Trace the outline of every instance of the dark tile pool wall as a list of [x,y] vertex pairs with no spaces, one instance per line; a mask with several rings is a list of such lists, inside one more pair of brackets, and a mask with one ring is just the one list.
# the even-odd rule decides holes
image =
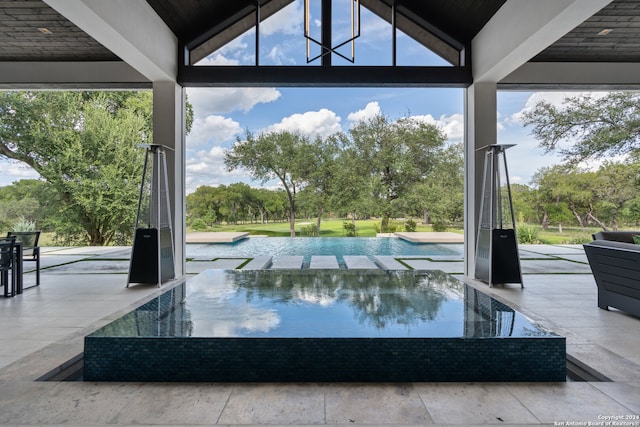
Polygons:
[[355,381],[361,382],[480,381],[506,381],[547,382],[566,381],[566,345],[564,337],[516,338],[353,338],[174,338],[170,339],[90,336],[85,338],[85,381],[137,381],[237,382],[254,381],[277,382],[302,381],[338,382]]

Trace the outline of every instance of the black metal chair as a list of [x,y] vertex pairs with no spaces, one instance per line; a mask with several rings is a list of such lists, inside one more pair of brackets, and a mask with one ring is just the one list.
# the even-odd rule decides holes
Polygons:
[[[15,238],[9,238],[5,239],[0,239],[0,286],[4,286],[4,297],[12,297],[16,295],[16,262],[14,245],[15,243]],[[9,273],[11,270],[11,282],[9,282]]]
[[41,231],[25,232],[11,231],[7,233],[7,238],[13,237],[22,243],[23,261],[36,262],[36,286],[40,286],[40,252],[38,244]]

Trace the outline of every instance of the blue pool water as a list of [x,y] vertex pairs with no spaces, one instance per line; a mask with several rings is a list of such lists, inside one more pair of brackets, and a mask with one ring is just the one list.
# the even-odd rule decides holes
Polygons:
[[442,272],[436,271],[354,271],[348,270],[314,271],[307,270],[275,271],[208,270],[177,285],[131,312],[85,337],[84,374],[85,381],[252,381],[337,382],[476,381],[564,381],[566,373],[566,340],[537,325],[506,305]]
[[179,337],[358,338],[400,337],[404,338],[445,337],[517,337],[554,336],[516,311],[441,271],[406,272],[377,270],[366,272],[342,271],[245,271],[208,270],[188,280],[174,295],[164,301],[161,296],[94,334],[147,337]]
[[335,255],[341,264],[344,255],[366,255],[370,257],[378,255],[403,256],[443,256],[462,259],[463,251],[463,244],[411,243],[398,238],[378,238],[356,237],[352,238],[332,237],[315,238],[311,237],[269,237],[267,238],[251,238],[232,243],[206,244],[188,244],[186,250],[187,258],[206,258],[213,259],[219,257],[250,257],[264,255],[270,255],[275,257],[285,255],[303,255],[308,259],[312,255]]

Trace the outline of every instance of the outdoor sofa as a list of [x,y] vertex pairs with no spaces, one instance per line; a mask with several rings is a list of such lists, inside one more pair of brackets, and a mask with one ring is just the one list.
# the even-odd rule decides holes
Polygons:
[[598,307],[605,310],[613,307],[640,317],[640,245],[634,243],[633,235],[640,235],[640,231],[630,231],[606,232],[602,231],[593,235],[593,242],[583,245],[598,288]]

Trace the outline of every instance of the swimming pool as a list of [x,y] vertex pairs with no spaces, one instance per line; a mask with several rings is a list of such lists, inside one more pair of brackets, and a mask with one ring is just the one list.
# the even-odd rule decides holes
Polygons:
[[516,311],[480,291],[441,271],[304,271],[240,271],[208,270],[168,290],[158,297],[85,338],[85,380],[98,381],[564,381],[566,357],[565,339],[533,323]]
[[232,243],[188,244],[186,248],[186,258],[211,259],[222,257],[250,257],[264,255],[268,255],[276,257],[286,255],[304,255],[307,265],[312,255],[335,255],[339,263],[343,265],[343,256],[358,255],[366,255],[371,258],[376,255],[405,256],[445,256],[449,258],[463,258],[463,244],[412,243],[398,238],[336,237],[269,237],[267,238],[251,238]]

